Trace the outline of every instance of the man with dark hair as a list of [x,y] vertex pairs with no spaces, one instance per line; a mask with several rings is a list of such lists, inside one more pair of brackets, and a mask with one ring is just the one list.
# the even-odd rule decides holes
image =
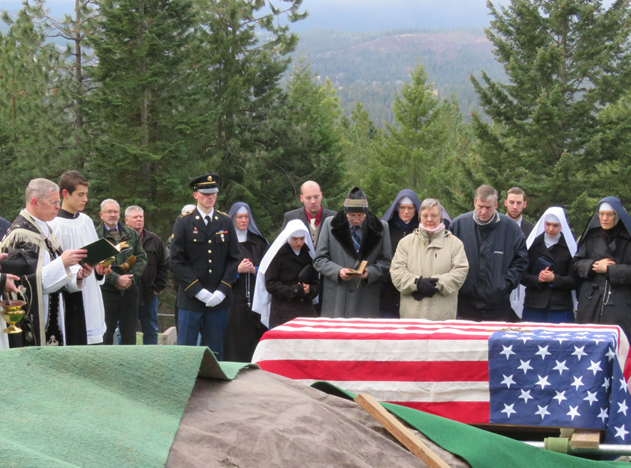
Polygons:
[[39,178],[31,180],[26,190],[26,207],[20,213],[9,229],[1,245],[2,253],[8,253],[7,259],[2,262],[2,271],[20,276],[21,284],[26,287],[27,315],[23,322],[30,322],[23,327],[24,344],[38,346],[48,345],[55,346],[64,344],[64,302],[59,290],[65,288],[72,292],[78,292],[84,285],[84,279],[90,276],[92,270],[89,266],[79,267],[79,263],[87,254],[86,250],[62,250],[59,242],[48,223],[54,219],[60,206],[59,187],[51,181]]
[[[88,200],[87,196],[90,183],[80,172],[72,170],[62,174],[59,185],[62,198],[62,205],[57,214],[56,218],[49,223],[64,250],[80,248],[98,240],[98,236],[91,218],[82,212]],[[68,345],[81,345],[102,343],[105,330],[104,311],[103,299],[99,285],[103,283],[103,277],[104,269],[98,264],[95,268],[95,274],[85,279],[83,289],[77,293],[64,292],[64,299],[66,307],[66,341]]]
[[107,199],[102,201],[100,215],[102,222],[97,228],[97,233],[100,238],[104,238],[114,245],[125,244],[111,266],[112,270],[101,287],[105,310],[106,331],[103,338],[103,344],[112,345],[114,333],[118,324],[121,336],[120,345],[136,345],[136,332],[138,301],[138,284],[147,263],[147,256],[141,245],[140,237],[136,231],[120,223],[120,206],[116,200]]
[[282,228],[283,230],[290,220],[297,219],[301,220],[309,229],[314,245],[317,243],[317,239],[321,224],[328,217],[334,216],[336,212],[323,207],[321,205],[323,197],[320,187],[316,182],[310,180],[302,184],[300,191],[300,200],[305,206],[285,213]]
[[170,265],[179,284],[177,303],[179,308],[178,319],[178,345],[196,346],[201,331],[207,346],[215,353],[218,360],[223,360],[224,342],[232,296],[232,286],[236,280],[238,266],[241,260],[238,240],[232,218],[214,208],[218,191],[218,176],[214,174],[206,174],[191,181],[189,185],[193,191],[193,197],[197,202],[196,208],[176,219],[173,231],[170,255]]
[[161,239],[154,233],[144,228],[144,210],[139,206],[132,205],[125,210],[125,223],[139,234],[142,247],[147,255],[147,265],[138,283],[139,287],[139,300],[138,315],[143,335],[143,345],[157,345],[158,341],[158,295],[166,286],[168,274],[164,245]]
[[534,227],[534,224],[523,218],[523,212],[527,205],[527,202],[525,193],[520,187],[512,187],[507,192],[506,197],[504,200],[504,205],[506,209],[507,216],[509,217],[519,225],[526,238],[528,238]]
[[510,300],[510,292],[517,287],[528,265],[528,256],[525,238],[518,225],[505,215],[501,215],[496,211],[498,204],[498,193],[492,186],[482,185],[476,190],[474,198],[474,211],[466,213],[454,219],[450,227],[451,231],[463,242],[469,265],[467,277],[458,295],[458,317],[463,320],[486,321],[515,321],[516,317],[511,307]]
[[[344,204],[345,209],[324,221],[316,249],[314,267],[323,276],[323,300],[321,312],[323,317],[335,317],[348,318],[352,317],[373,318],[380,318],[380,289],[389,272],[392,255],[390,235],[387,223],[368,211],[368,202],[364,193],[359,187],[354,187],[349,193]],[[359,276],[355,271],[366,260],[366,267]]]

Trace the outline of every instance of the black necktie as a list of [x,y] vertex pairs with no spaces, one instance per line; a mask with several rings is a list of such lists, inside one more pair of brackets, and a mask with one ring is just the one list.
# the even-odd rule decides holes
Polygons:
[[205,217],[207,227],[211,222],[211,219],[209,215],[206,215]]

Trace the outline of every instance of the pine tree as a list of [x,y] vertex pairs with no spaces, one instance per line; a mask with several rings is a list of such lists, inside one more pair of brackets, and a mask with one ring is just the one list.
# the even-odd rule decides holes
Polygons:
[[600,108],[617,101],[629,89],[631,74],[629,47],[630,22],[628,1],[617,0],[607,10],[599,0],[512,0],[509,6],[498,9],[489,1],[488,5],[493,17],[487,36],[494,44],[496,57],[503,65],[509,80],[508,84],[496,83],[483,73],[482,83],[472,76],[472,81],[485,112],[492,120],[491,124],[484,122],[479,114],[474,114],[472,122],[478,141],[476,157],[480,164],[479,176],[502,192],[515,184],[526,191],[529,201],[529,215],[537,216],[550,205],[569,207],[572,220],[577,220],[584,208],[576,206],[585,198],[604,195],[604,184],[589,176],[596,162],[602,160],[602,155],[589,151],[592,142],[603,131],[597,118]]
[[23,206],[24,189],[31,178],[56,176],[64,163],[62,152],[64,140],[59,135],[63,120],[63,105],[58,98],[58,93],[54,85],[56,81],[56,70],[59,63],[59,55],[51,44],[44,44],[45,39],[25,11],[21,10],[14,21],[4,12],[3,19],[10,27],[6,35],[0,35],[0,157],[4,166],[2,173],[2,190],[0,194],[0,213],[12,220]]
[[82,170],[86,161],[84,149],[82,146],[84,117],[80,107],[80,102],[89,90],[90,86],[86,76],[85,68],[94,65],[94,53],[87,48],[87,36],[94,33],[98,27],[99,21],[95,3],[91,0],[75,0],[73,16],[67,14],[60,20],[52,16],[46,6],[45,0],[36,0],[33,5],[26,3],[24,9],[36,25],[39,32],[48,39],[57,42],[61,39],[66,42],[66,46],[57,65],[58,69],[56,74],[59,80],[55,85],[59,100],[65,100],[64,107],[64,116],[67,121],[59,129],[64,132],[64,140],[67,135],[74,140],[74,145],[67,148],[69,162],[69,166]]
[[282,128],[283,134],[279,151],[271,154],[267,161],[264,179],[272,182],[262,185],[262,203],[276,228],[280,227],[284,212],[297,206],[300,186],[307,180],[314,180],[319,183],[325,197],[325,205],[332,209],[339,209],[346,188],[343,184],[343,163],[340,125],[342,114],[338,99],[329,81],[320,86],[307,65],[301,61],[293,70],[287,84],[287,98],[284,105],[277,108],[283,114],[280,118],[284,123]]
[[372,156],[372,141],[376,138],[379,133],[361,102],[357,101],[350,118],[342,121],[343,134],[342,145],[345,158],[345,178],[351,186],[363,186],[366,182],[367,173],[366,168]]
[[448,151],[451,144],[448,124],[452,116],[448,103],[440,100],[436,95],[432,83],[428,82],[427,74],[423,66],[419,64],[410,74],[411,81],[402,85],[393,105],[397,126],[387,125],[386,132],[381,133],[374,138],[371,147],[374,155],[369,162],[369,172],[368,193],[372,194],[372,206],[378,213],[387,208],[400,190],[406,188],[414,190],[421,200],[428,197],[436,198],[445,191],[438,186],[444,181],[437,175],[442,173],[444,167],[450,160],[451,156]]
[[266,198],[266,194],[279,188],[266,186],[280,184],[288,187],[291,182],[277,174],[273,177],[263,177],[273,167],[269,162],[280,157],[286,133],[285,107],[287,96],[279,84],[290,60],[288,54],[294,50],[298,37],[289,31],[289,24],[307,16],[299,11],[301,0],[285,0],[279,8],[262,0],[197,0],[197,8],[199,12],[198,25],[192,45],[191,71],[187,77],[187,86],[196,91],[192,112],[199,130],[193,151],[199,162],[190,168],[194,173],[213,170],[221,177],[218,209],[228,209],[234,201],[247,201],[256,212],[257,221],[265,231],[278,221],[274,203],[286,203]]
[[188,141],[191,136],[190,110],[187,106],[188,88],[182,84],[188,70],[191,31],[194,25],[193,6],[189,0],[160,0],[149,2],[142,0],[104,0],[98,5],[102,21],[97,32],[89,36],[89,42],[98,57],[98,65],[91,70],[91,78],[98,87],[84,99],[82,109],[85,115],[92,150],[86,168],[93,183],[94,193],[97,198],[111,197],[113,193],[125,204],[138,204],[145,209],[147,220],[153,228],[163,233],[171,232],[173,218],[182,205],[175,195],[189,193],[186,188],[190,173],[186,170],[189,160]]

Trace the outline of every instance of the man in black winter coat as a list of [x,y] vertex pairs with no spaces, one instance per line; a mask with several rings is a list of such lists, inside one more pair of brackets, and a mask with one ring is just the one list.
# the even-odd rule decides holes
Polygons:
[[458,317],[463,320],[486,321],[512,321],[515,316],[510,304],[510,292],[518,286],[522,276],[528,265],[528,255],[524,236],[519,226],[508,217],[497,212],[498,200],[498,193],[492,186],[482,185],[476,190],[474,200],[474,211],[459,216],[451,223],[450,230],[463,242],[469,265],[469,270],[466,280],[459,292],[458,301]]
[[158,341],[158,295],[166,286],[168,275],[168,268],[163,241],[156,234],[144,228],[144,210],[138,206],[129,206],[125,211],[125,223],[140,235],[142,248],[147,253],[147,265],[139,281],[138,308],[138,315],[143,335],[143,345],[157,345]]

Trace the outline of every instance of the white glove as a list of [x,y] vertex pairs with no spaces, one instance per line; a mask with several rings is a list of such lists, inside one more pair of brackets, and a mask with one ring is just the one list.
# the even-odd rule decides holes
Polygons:
[[212,297],[212,293],[206,289],[202,289],[194,296],[203,303],[207,303]]
[[218,290],[211,294],[213,295],[206,302],[206,306],[209,307],[214,307],[220,304],[225,298],[226,297],[224,293]]

